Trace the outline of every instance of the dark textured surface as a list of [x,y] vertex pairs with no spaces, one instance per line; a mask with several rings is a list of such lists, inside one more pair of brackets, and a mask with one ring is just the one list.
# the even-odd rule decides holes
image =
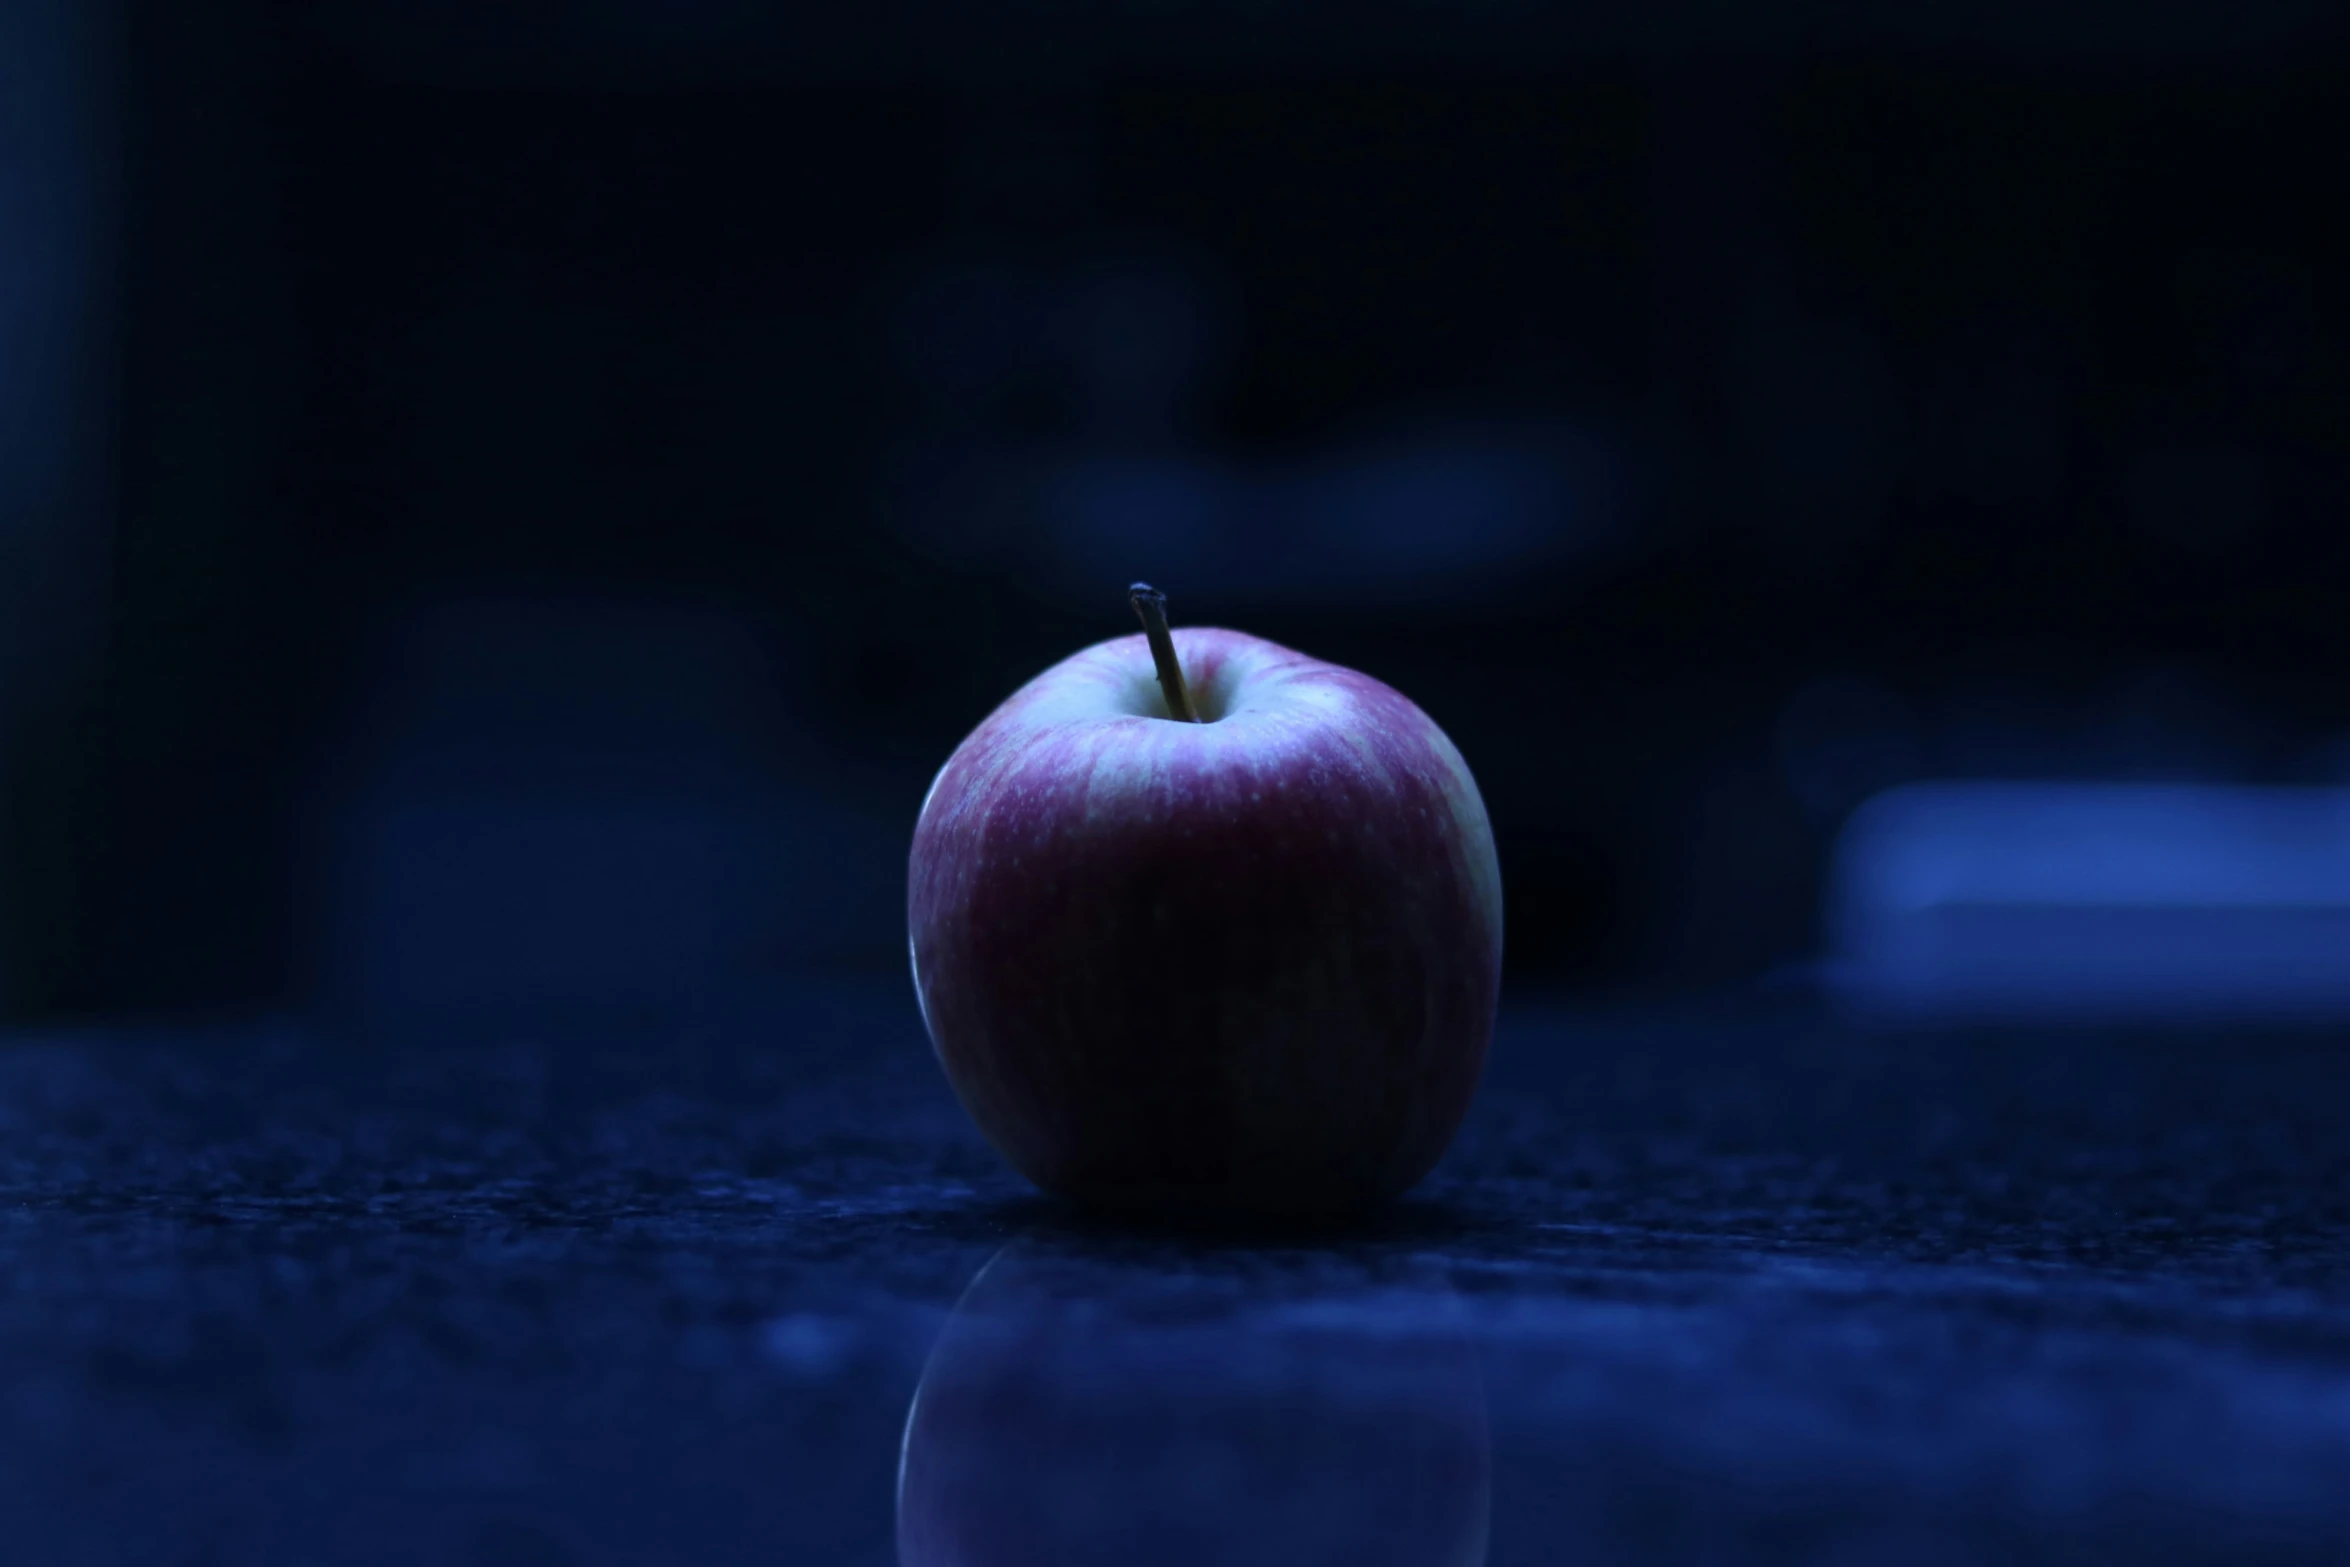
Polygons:
[[1027,1194],[970,1131],[924,1052],[908,999],[815,995],[677,1035],[568,1029],[486,1044],[456,1034],[330,1051],[293,1030],[19,1040],[0,1048],[0,1499],[8,1563],[886,1563],[896,1558],[899,1444],[927,1364],[932,1414],[907,1452],[910,1556],[1000,1560],[1470,1561],[1548,1562],[2350,1561],[2350,1039],[2195,1035],[1859,1036],[1807,1018],[1508,1015],[1485,1095],[1439,1174],[1378,1226],[1342,1235],[1146,1236],[1083,1224]]

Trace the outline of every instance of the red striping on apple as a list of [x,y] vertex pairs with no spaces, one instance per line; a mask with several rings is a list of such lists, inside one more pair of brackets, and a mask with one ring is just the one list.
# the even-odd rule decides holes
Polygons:
[[910,953],[923,1017],[949,1082],[980,1129],[1017,1170],[1052,1194],[1103,1206],[1285,1213],[1345,1211],[1397,1196],[1429,1172],[1456,1132],[1484,1068],[1499,990],[1502,926],[1498,862],[1482,798],[1456,747],[1415,704],[1377,680],[1229,629],[1166,629],[1162,596],[1138,583],[1133,594],[1147,631],[1081,650],[1020,688],[959,746],[931,786],[915,829],[909,876]]

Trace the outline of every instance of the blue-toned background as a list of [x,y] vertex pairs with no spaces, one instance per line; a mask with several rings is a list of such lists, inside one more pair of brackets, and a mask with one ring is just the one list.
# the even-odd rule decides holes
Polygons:
[[991,704],[1052,658],[1125,627],[1124,583],[1160,580],[1182,620],[1230,622],[1388,677],[1449,726],[1486,786],[1507,868],[1513,985],[1706,992],[1835,972],[1832,845],[1853,807],[1891,784],[1930,779],[2350,783],[2350,641],[2342,515],[2350,393],[2343,27],[2321,7],[1825,9],[1802,20],[1652,8],[1637,21],[1535,7],[1151,9],[965,17],[949,9],[211,3],[9,7],[0,184],[1,584],[0,990],[10,1014],[664,1005],[811,969],[893,968],[905,829],[932,768]]
[[1816,975],[1836,831],[1886,785],[1935,778],[2350,782],[2350,650],[2342,519],[2350,393],[2342,27],[2312,7],[1821,12],[1803,22],[1662,9],[1633,22],[1539,8],[1179,11],[1025,9],[980,26],[948,9],[215,3],[11,6],[5,28],[0,496],[8,502],[0,857],[6,1006],[18,1017],[319,1004],[378,1009],[670,1001],[805,969],[894,966],[904,830],[932,768],[988,706],[1052,658],[1124,627],[1123,583],[1161,580],[1183,620],[1234,623],[1388,677],[1451,728],[1487,788],[1507,869],[1513,983],[1675,991]]

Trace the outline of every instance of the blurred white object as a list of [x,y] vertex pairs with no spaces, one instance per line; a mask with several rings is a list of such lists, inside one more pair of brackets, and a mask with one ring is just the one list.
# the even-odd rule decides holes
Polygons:
[[1827,921],[1836,991],[1864,1011],[1911,1016],[2093,1018],[2350,1018],[2350,789],[2229,787],[2185,784],[1943,783],[1905,786],[1879,795],[1857,811],[1841,835],[1831,869]]

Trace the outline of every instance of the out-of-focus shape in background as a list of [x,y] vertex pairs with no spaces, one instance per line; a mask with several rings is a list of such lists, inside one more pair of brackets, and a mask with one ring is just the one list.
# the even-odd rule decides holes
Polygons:
[[[111,7],[100,0],[13,0],[0,13],[0,814],[25,790],[27,775],[55,765],[41,747],[83,690],[102,623],[108,408],[113,391],[112,156]],[[40,906],[0,895],[0,1008],[23,987],[10,983],[26,945],[17,926],[44,917]],[[0,854],[2,877],[43,829],[19,817],[11,833],[18,855]]]
[[[1218,447],[1207,416],[1228,367],[1232,307],[1208,268],[1178,254],[1093,261],[1058,275],[1002,265],[951,264],[907,287],[897,337],[918,418],[884,465],[884,507],[907,545],[952,563],[1028,573],[1073,599],[1120,575],[1210,586],[1214,601],[1238,611],[1344,604],[1390,612],[1489,595],[1498,580],[1575,563],[1609,541],[1626,522],[1628,465],[1619,433],[1557,409],[1504,407],[1436,414],[1396,412],[1299,454],[1246,460]],[[1041,392],[1068,412],[1040,432],[1033,400]]]
[[2058,1020],[2123,1019],[2200,1023],[2229,1018],[2350,1019],[2350,789],[2253,789],[2206,784],[2073,784],[2044,782],[1913,785],[1877,796],[1850,820],[1838,845],[1832,884],[1833,977],[1842,996],[1870,1013],[1903,1018]]
[[900,824],[855,799],[795,725],[785,667],[755,621],[713,605],[538,597],[454,599],[408,609],[382,628],[365,702],[316,789],[313,996],[344,1017],[368,1021],[669,1020],[695,1016],[766,981],[852,967],[899,939],[900,900],[873,868],[901,853]]

